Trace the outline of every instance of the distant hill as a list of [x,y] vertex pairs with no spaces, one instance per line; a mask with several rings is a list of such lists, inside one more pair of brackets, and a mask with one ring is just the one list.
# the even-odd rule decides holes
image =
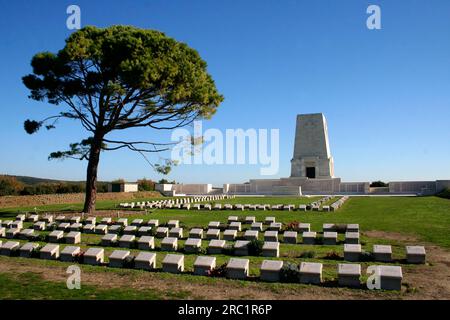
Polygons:
[[[53,179],[41,178],[26,176],[19,176],[3,174],[4,176],[8,176],[16,178],[19,181],[27,185],[34,185],[42,183],[66,183],[70,184],[72,183],[74,184],[85,183],[85,181],[77,181],[59,180]],[[100,184],[103,181],[99,181]]]
[[[3,176],[12,177],[26,185],[33,186],[33,185],[49,183],[47,184],[56,184],[60,183],[65,184],[85,184],[84,180],[80,181],[64,180],[51,179],[34,177],[26,176],[20,176],[5,174],[1,174],[0,172],[0,176]],[[98,181],[99,184],[107,184],[113,182],[117,182],[117,178],[116,180],[108,181]],[[169,183],[175,183],[175,181],[171,182],[166,182]],[[126,182],[130,182],[132,181],[128,181]]]
[[79,183],[83,181],[75,181],[57,180],[51,179],[41,178],[26,176],[11,176],[14,177],[19,181],[25,184],[29,185],[33,185],[41,183]]

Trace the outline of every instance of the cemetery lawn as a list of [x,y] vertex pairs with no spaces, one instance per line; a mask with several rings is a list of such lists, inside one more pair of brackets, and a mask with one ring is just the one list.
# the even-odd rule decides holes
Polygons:
[[4,300],[10,299],[14,300],[21,299],[26,299],[30,300],[35,299],[62,300],[77,299],[75,300],[90,299],[110,300],[121,299],[131,300],[152,299],[183,299],[187,297],[187,293],[181,291],[177,292],[152,290],[136,290],[124,288],[101,288],[91,285],[84,285],[82,290],[68,290],[64,282],[60,282],[44,280],[41,276],[32,272],[26,272],[18,274],[8,274],[4,273],[0,274],[0,287],[2,288],[1,299]]
[[[118,210],[116,206],[119,202],[107,201],[102,201],[98,203],[97,207],[104,217],[104,210],[111,210],[110,216],[114,218],[118,211],[130,219],[141,218],[145,220],[154,219],[159,219],[161,224],[173,219],[179,219],[182,227],[188,228],[197,227],[206,227],[209,221],[217,221],[226,222],[229,215],[236,215],[241,217],[250,216],[255,216],[257,221],[263,221],[266,216],[275,216],[278,222],[288,223],[294,221],[311,223],[311,230],[320,231],[323,223],[359,223],[361,231],[382,231],[395,232],[410,236],[445,247],[450,249],[450,200],[436,197],[353,197],[340,209],[336,212],[327,213],[323,212],[251,211],[207,211],[160,209],[150,210],[146,213],[138,210]],[[284,197],[238,197],[234,199],[217,201],[213,203],[286,204],[306,204],[321,198],[317,197],[288,198]],[[36,211],[40,213],[53,212],[80,212],[82,205],[61,205],[38,206]],[[34,207],[0,208],[0,220],[11,217],[23,212],[35,212]]]
[[[82,272],[82,290],[67,290],[65,284],[67,278],[66,269],[70,264],[61,262],[35,259],[0,257],[0,287],[9,289],[0,291],[0,299],[209,299],[387,299],[416,299],[427,298],[450,299],[450,275],[450,201],[436,197],[352,197],[342,208],[335,212],[241,211],[209,211],[157,209],[145,212],[133,210],[120,210],[121,216],[129,219],[140,218],[146,220],[159,219],[161,225],[172,219],[180,220],[180,226],[184,228],[184,237],[188,237],[188,230],[194,227],[206,227],[210,221],[226,222],[228,216],[235,215],[240,217],[255,216],[257,221],[263,221],[266,216],[274,216],[278,222],[288,223],[293,221],[310,223],[312,231],[321,232],[323,223],[359,223],[361,232],[361,243],[364,251],[371,251],[374,244],[392,244],[394,264],[401,264],[404,272],[404,290],[397,292],[370,291],[366,289],[336,288],[336,265],[343,262],[343,235],[339,234],[339,245],[333,246],[280,244],[280,258],[250,257],[250,281],[240,281],[192,275],[193,263],[198,254],[185,254],[185,274],[177,275],[160,272],[148,272],[129,269],[118,269],[80,265]],[[323,275],[325,283],[321,286],[308,286],[295,283],[265,283],[256,280],[261,262],[267,259],[277,259],[297,264],[301,261],[320,262],[324,264]],[[312,202],[318,198],[278,198],[243,197],[215,202],[228,203],[241,203],[302,204]],[[426,245],[428,264],[418,266],[404,264],[405,245]],[[81,250],[100,244],[101,235],[82,234]],[[0,220],[15,216],[19,212],[26,212],[29,208],[0,209]],[[115,219],[117,211],[114,203],[105,203],[101,216],[105,216],[105,210],[111,209],[109,215]],[[232,255],[217,255],[217,266],[226,263]],[[162,260],[167,252],[157,250],[157,268],[161,267]],[[50,208],[39,208],[39,212],[61,212],[61,206]],[[105,247],[105,261],[116,247]],[[364,282],[366,267],[374,263],[361,262]],[[202,248],[206,249],[208,241],[203,239]],[[159,247],[160,239],[155,239],[155,246]],[[179,247],[183,248],[184,240],[179,240]],[[132,254],[136,254],[137,250],[131,249]],[[66,245],[61,243],[61,250]]]

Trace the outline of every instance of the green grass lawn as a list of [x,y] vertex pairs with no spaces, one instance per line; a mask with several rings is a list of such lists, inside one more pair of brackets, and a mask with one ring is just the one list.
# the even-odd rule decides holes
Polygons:
[[[429,241],[444,247],[450,248],[450,200],[436,197],[354,197],[345,203],[343,207],[336,212],[326,212],[248,211],[194,211],[161,209],[151,210],[145,215],[137,212],[129,218],[158,219],[163,223],[171,219],[179,219],[185,228],[200,226],[206,227],[209,221],[216,221],[226,222],[228,215],[238,215],[242,217],[249,215],[255,216],[257,221],[261,221],[267,216],[275,216],[278,221],[286,223],[296,221],[311,223],[312,230],[320,231],[323,223],[359,223],[362,231],[371,230],[377,230],[397,232],[414,235],[425,241]],[[297,204],[315,201],[315,197],[308,198],[258,197],[238,197],[216,202],[229,203],[277,203],[293,203]],[[0,209],[0,219],[15,216],[18,212],[31,211],[31,208]],[[48,212],[57,211],[70,207],[66,205],[54,205],[52,206],[39,207],[39,212]],[[98,203],[98,210],[113,209],[118,202],[104,201]],[[81,206],[72,210],[82,209]]]
[[267,204],[271,205],[284,204],[293,204],[297,206],[303,204],[308,204],[322,198],[321,196],[309,197],[266,197],[260,196],[262,197],[236,197],[231,199],[227,199],[212,201],[208,201],[205,203],[210,203],[233,204],[262,204],[260,205]]
[[[378,230],[398,232],[416,236],[421,241],[432,242],[444,247],[450,247],[450,201],[435,197],[356,197],[351,199],[339,210],[335,212],[263,211],[229,211],[165,210],[155,209],[146,214],[138,213],[128,216],[130,223],[133,218],[141,218],[147,221],[151,219],[159,219],[161,225],[172,219],[180,220],[180,226],[184,228],[184,238],[188,237],[189,228],[198,227],[206,229],[209,222],[214,221],[226,222],[229,215],[237,215],[242,218],[248,215],[255,216],[257,221],[263,221],[268,216],[274,216],[278,222],[288,223],[294,221],[311,223],[311,231],[322,232],[322,223],[359,223],[361,231]],[[335,273],[335,266],[342,259],[332,260],[326,258],[327,254],[334,252],[343,257],[343,245],[344,235],[340,234],[338,239],[340,243],[335,246],[327,246],[317,245],[311,246],[300,244],[295,245],[281,243],[279,259],[295,263],[300,259],[307,261],[317,261],[325,264],[324,274],[326,278],[332,278]],[[363,250],[371,252],[373,244],[391,244],[393,248],[393,257],[399,261],[405,256],[404,245],[392,240],[370,238],[362,235],[361,240]],[[100,246],[101,235],[82,234],[82,249],[94,246]],[[271,258],[251,256],[250,275],[257,275],[262,261]],[[186,271],[192,271],[196,254],[186,254]],[[217,255],[217,266],[226,263],[231,255]],[[161,267],[162,258],[168,253],[156,249],[158,253],[157,266]],[[105,247],[105,256],[107,257],[117,247]],[[185,240],[179,240],[178,244],[181,254]],[[305,257],[305,252],[314,251],[314,257]],[[202,240],[203,251],[207,248],[208,240]],[[155,246],[159,249],[160,239],[155,239]],[[250,199],[234,199],[244,203]],[[263,240],[263,232],[259,233],[259,239]],[[25,223],[24,228],[28,227],[32,223]],[[285,198],[285,201],[293,202],[292,199]],[[269,200],[280,202],[279,198]],[[238,236],[243,237],[244,229]],[[243,225],[245,230],[249,225]],[[299,233],[299,243],[302,237]],[[331,271],[327,277],[327,270]],[[66,245],[62,244],[61,250]]]
[[0,286],[1,290],[0,297],[2,300],[11,299],[37,299],[60,300],[82,300],[87,299],[112,300],[124,299],[128,300],[157,299],[183,299],[187,297],[188,293],[181,291],[174,292],[169,291],[147,290],[139,290],[123,288],[109,288],[105,289],[90,285],[82,285],[81,290],[68,290],[65,282],[45,281],[40,275],[29,272],[20,274],[12,274],[0,273]]
[[[2,216],[6,216],[20,212],[35,212],[39,213],[46,212],[58,211],[77,212],[81,212],[83,208],[83,203],[79,203],[77,204],[55,204],[51,205],[31,206],[16,207],[4,208],[0,208],[0,219]],[[109,200],[97,201],[96,206],[97,210],[109,210],[118,209],[118,203],[149,201],[171,199],[168,197],[154,197],[152,198],[135,199],[116,201],[118,200]]]
[[[323,276],[326,281],[331,281],[336,278],[336,265],[343,262],[343,251],[344,235],[339,233],[338,240],[338,245],[317,245],[290,244],[280,243],[280,257],[276,258],[259,256],[249,256],[241,257],[250,259],[250,276],[259,277],[259,269],[263,260],[280,260],[291,263],[298,264],[299,260],[313,262],[320,262],[324,264],[324,271]],[[362,247],[364,251],[371,252],[374,244],[388,244],[392,245],[394,261],[389,264],[400,264],[405,257],[405,249],[403,245],[395,241],[369,238],[362,236],[361,241]],[[105,249],[105,262],[108,262],[108,256],[115,250],[130,250],[132,255],[136,256],[141,250],[121,248],[114,246],[109,247],[101,246],[101,235],[87,234],[82,234],[82,243],[77,245],[84,251],[91,247],[101,247]],[[207,247],[209,240],[202,240],[202,250],[198,253],[184,253],[183,249],[185,240],[186,239],[178,240],[178,254],[184,254],[185,258],[185,272],[193,272],[193,268],[194,262],[198,255],[203,255],[207,254]],[[162,261],[166,255],[173,252],[159,250],[161,239],[156,238],[153,252],[157,253],[156,266],[158,269],[162,269]],[[215,254],[217,267],[227,263],[230,258],[235,257],[232,252],[222,254]],[[331,253],[336,253],[341,257],[337,259],[328,259],[327,255]],[[71,244],[60,243],[60,252],[67,246],[74,246]],[[232,247],[234,242],[227,240],[227,246]],[[361,262],[362,266],[366,266],[372,263]],[[28,241],[15,239],[22,244]],[[44,242],[38,242],[42,248],[46,243]],[[259,239],[263,239],[263,233],[260,233]],[[187,231],[185,231],[184,237],[187,238]],[[244,232],[240,232],[238,236],[242,236]],[[41,232],[41,234],[46,234],[49,232]],[[313,251],[313,256],[308,255]],[[282,241],[282,235],[278,238]]]
[[[295,197],[297,198],[289,197],[241,197],[239,198],[211,201],[203,202],[206,203],[219,203],[226,204],[224,203],[236,204],[240,203],[244,204],[293,204],[297,205],[310,203],[323,197]],[[17,214],[17,212],[37,212],[68,211],[66,212],[76,211],[81,212],[83,206],[82,202],[77,204],[59,204],[39,206],[14,207],[10,208],[0,208],[0,217],[5,216],[9,216]],[[98,201],[96,205],[96,210],[111,210],[118,209],[118,203],[152,201],[172,199],[171,197],[161,197],[157,198],[153,198],[134,199],[118,201],[107,200],[103,201]],[[140,209],[136,208],[129,211],[140,211]]]
[[[141,212],[133,212],[127,216],[129,220],[141,218],[147,221],[151,219],[159,219],[161,225],[172,219],[180,220],[180,226],[184,228],[184,238],[188,236],[189,229],[196,227],[206,228],[210,221],[226,222],[229,215],[236,215],[242,218],[246,216],[255,216],[257,221],[262,221],[268,216],[274,216],[278,222],[288,223],[293,221],[310,223],[312,231],[322,232],[322,223],[359,223],[361,231],[376,230],[401,233],[419,238],[411,244],[420,244],[424,242],[430,242],[446,248],[450,248],[450,200],[435,197],[353,197],[337,212],[263,211],[211,211],[158,209],[150,210],[145,215]],[[7,289],[1,291],[0,298],[6,299],[28,298],[65,299],[164,299],[192,297],[192,293],[180,291],[170,292],[154,290],[108,289],[85,285],[82,290],[66,290],[65,283],[43,280],[39,275],[28,273],[0,273],[0,287]],[[280,244],[280,258],[270,258],[259,256],[247,256],[250,261],[250,277],[259,276],[259,267],[264,259],[276,259],[297,264],[301,261],[320,262],[324,264],[323,273],[323,281],[331,283],[337,278],[336,265],[342,262],[344,236],[340,233],[338,246]],[[363,234],[360,239],[364,251],[371,251],[374,244],[392,244],[394,264],[400,264],[406,270],[415,266],[404,264],[405,244],[399,241],[368,237]],[[194,260],[200,254],[185,254],[185,274],[175,275],[158,272],[157,277],[178,277],[184,281],[209,284],[219,284],[227,279],[192,276]],[[297,204],[313,202],[317,198],[279,198],[242,197],[219,202],[226,203]],[[99,272],[121,272],[130,277],[141,271],[127,269],[123,270],[117,269],[82,265],[83,270]],[[82,249],[100,245],[101,235],[82,234]],[[29,259],[0,257],[0,263],[5,259],[19,259],[31,264],[60,265],[65,263],[54,261],[45,261],[37,259]],[[300,284],[281,284],[259,283],[264,290],[281,290]],[[26,208],[14,208],[0,211],[0,219],[8,218],[27,210]],[[158,250],[161,239],[156,239],[157,268],[160,269],[164,257],[168,252]],[[224,264],[233,256],[228,254],[213,255],[217,257],[217,266]],[[116,202],[99,203],[100,208],[109,209],[114,208]],[[118,247],[105,247],[105,261],[108,257]],[[44,212],[59,211],[64,205],[48,207]],[[183,254],[184,240],[180,240],[178,253]],[[340,256],[331,260],[326,256],[333,252]],[[361,262],[363,269],[374,262]],[[202,240],[202,250],[206,249],[208,241]],[[131,249],[132,254],[136,255],[139,250]],[[28,227],[32,223],[25,223],[24,228]],[[315,252],[313,256],[307,255],[311,251]],[[263,231],[258,238],[263,240]],[[67,245],[61,243],[61,250]]]

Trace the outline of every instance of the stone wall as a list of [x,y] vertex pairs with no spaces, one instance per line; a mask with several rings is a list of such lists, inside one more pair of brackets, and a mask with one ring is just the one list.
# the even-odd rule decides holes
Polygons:
[[301,187],[297,186],[274,186],[273,190],[268,194],[279,195],[299,196],[303,195],[302,194],[302,190]]
[[209,194],[212,190],[212,184],[156,184],[155,187],[156,190],[164,194],[169,194],[173,195],[178,194],[193,194],[204,195]]
[[368,182],[341,182],[339,189],[339,193],[344,194],[368,194],[369,192],[370,187],[370,183]]
[[339,192],[339,185],[341,184],[341,180],[338,178],[331,179],[308,179],[303,182],[302,187],[302,192],[305,194],[333,194]]
[[[309,179],[298,177],[292,178],[270,179],[254,179],[242,184],[223,184],[223,193],[237,195],[299,195],[303,194],[308,195],[322,195],[345,194],[350,195],[379,194],[408,194],[431,195],[441,191],[446,188],[450,188],[450,180],[426,181],[411,181],[389,182],[389,188],[370,188],[370,182],[341,182],[341,178],[319,179]],[[166,195],[186,194],[189,195],[211,194],[213,189],[211,184],[156,184],[156,190]]]
[[437,192],[437,181],[399,181],[397,182],[389,182],[389,192],[397,194],[414,194],[431,195]]
[[439,192],[440,192],[447,188],[450,189],[450,180],[437,180],[436,183],[436,191]]
[[248,194],[251,192],[250,188],[250,184],[224,184],[224,190],[223,188],[225,194]]
[[388,194],[389,192],[389,187],[370,187],[369,189],[369,193],[372,194]]

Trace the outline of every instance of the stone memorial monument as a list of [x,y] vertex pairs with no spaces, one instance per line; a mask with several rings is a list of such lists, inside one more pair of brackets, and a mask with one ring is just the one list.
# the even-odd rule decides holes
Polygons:
[[[450,180],[422,181],[390,181],[387,188],[370,188],[370,181],[344,182],[339,177],[335,177],[334,162],[330,149],[327,121],[323,113],[315,113],[311,114],[297,114],[293,155],[291,162],[291,173],[289,177],[270,179],[251,179],[245,183],[229,183],[223,184],[222,193],[228,195],[277,195],[290,196],[313,195],[364,195],[373,193],[390,195],[395,194],[422,195],[431,195],[450,187]],[[214,191],[211,184],[156,184],[155,189],[163,194],[173,196],[177,194],[190,195],[206,195]]]
[[297,118],[293,158],[291,161],[291,177],[299,177],[312,179],[321,178],[325,179],[334,177],[334,170],[333,159],[330,152],[327,123],[324,115],[320,113],[308,114],[298,115]]

